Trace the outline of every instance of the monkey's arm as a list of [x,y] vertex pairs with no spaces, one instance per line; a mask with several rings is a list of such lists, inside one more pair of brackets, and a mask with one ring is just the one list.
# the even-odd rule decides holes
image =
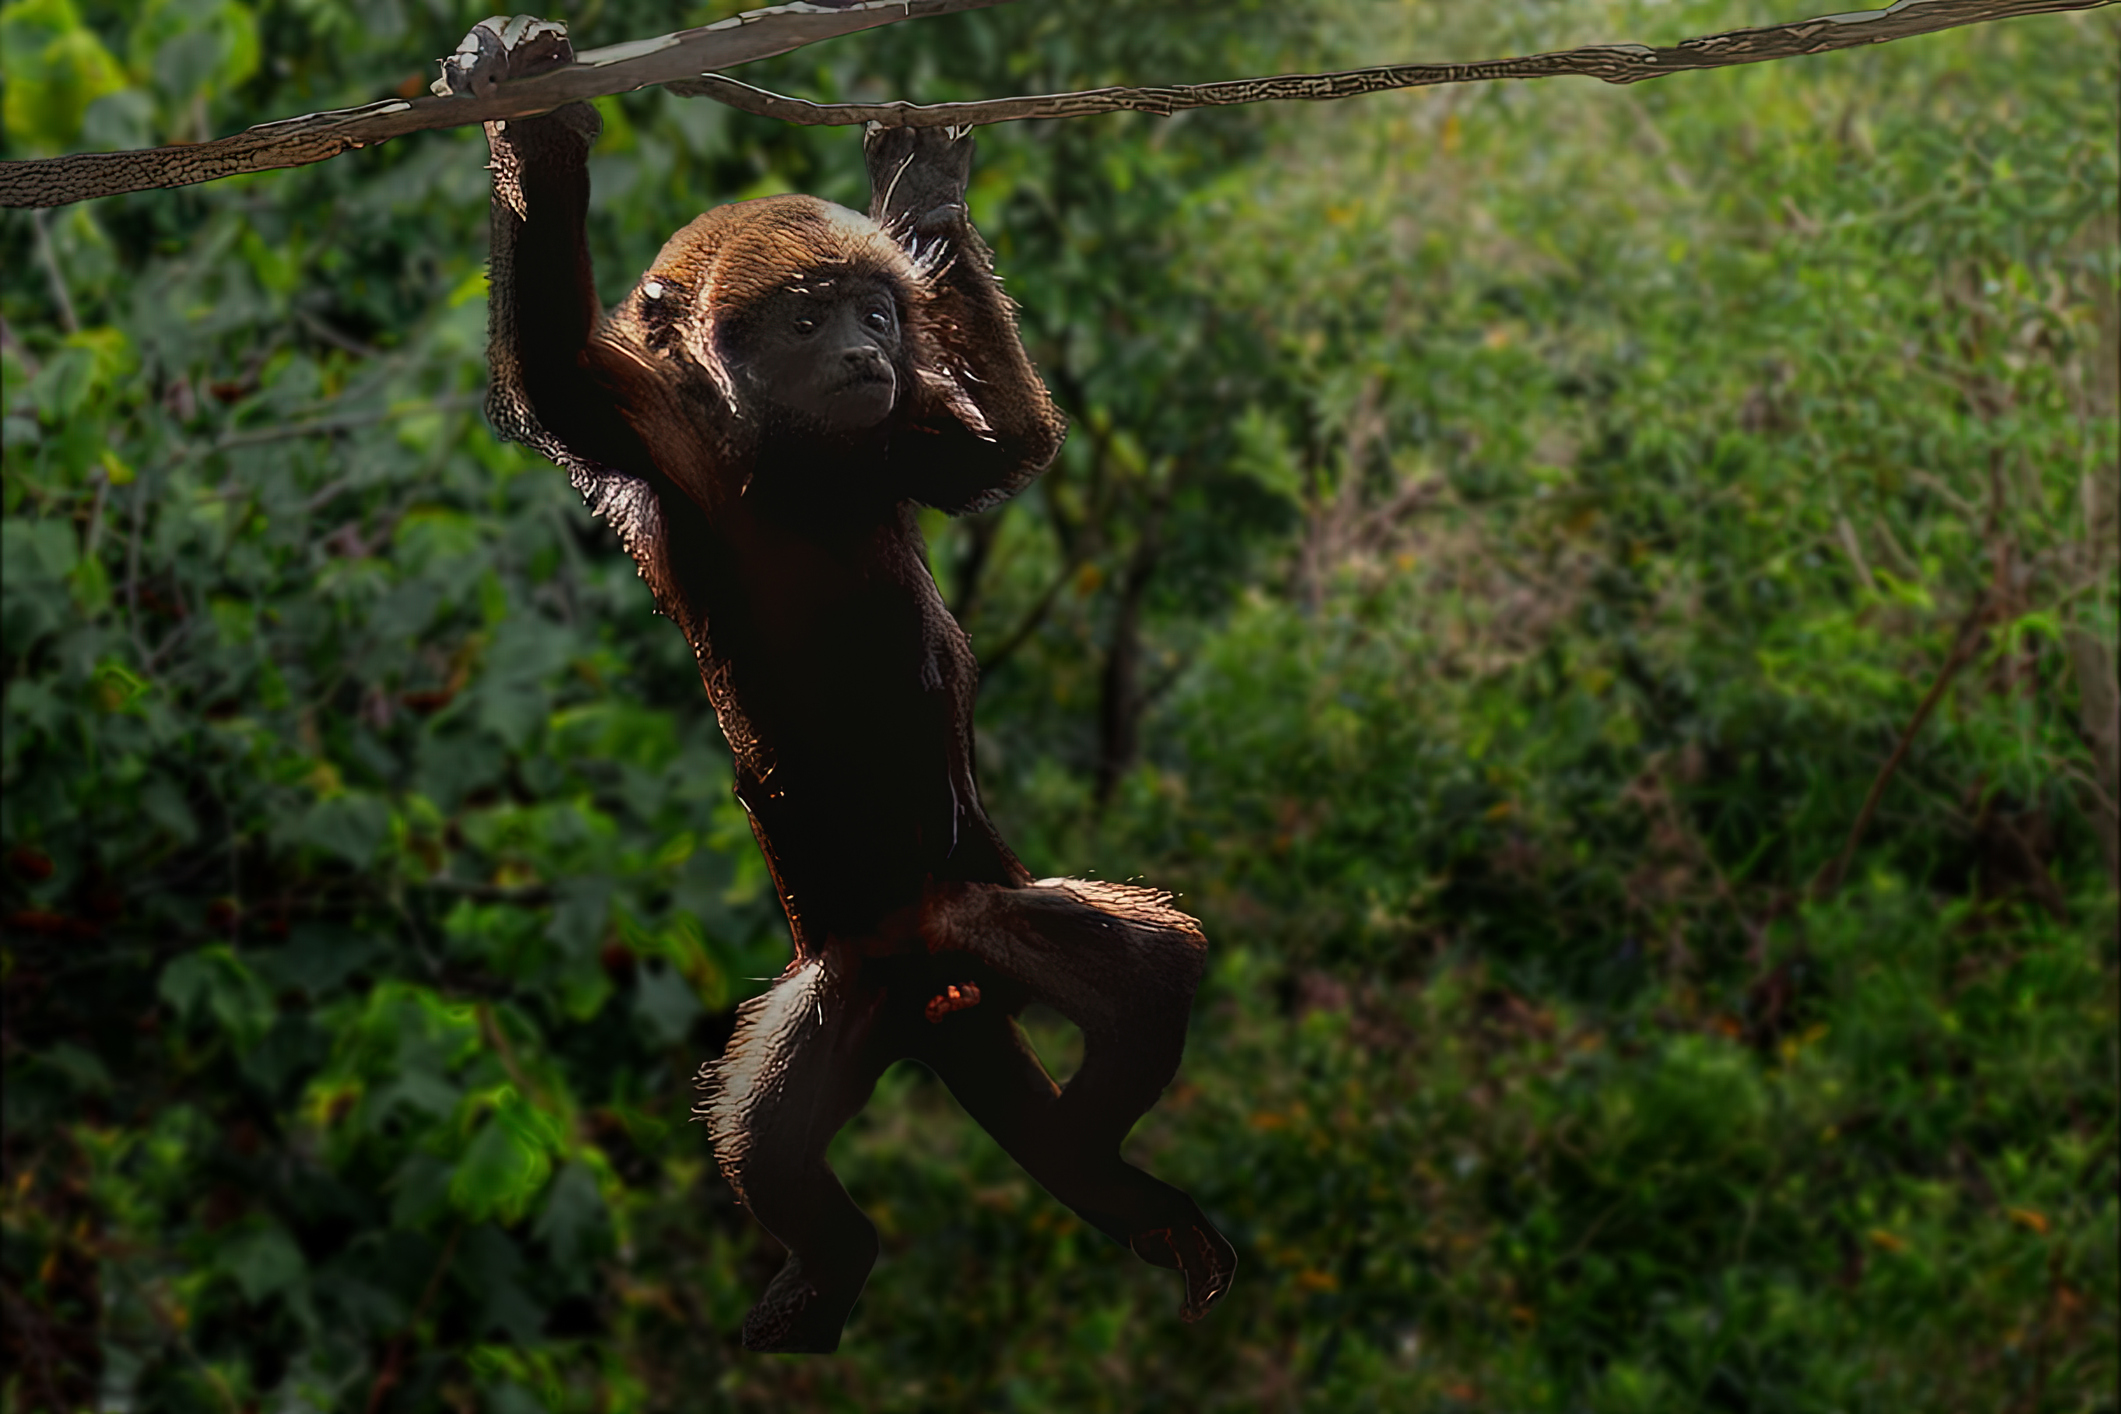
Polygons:
[[970,222],[965,198],[973,147],[972,137],[939,128],[874,128],[864,138],[873,192],[870,216],[893,232],[932,273],[924,320],[933,348],[921,367],[924,414],[894,452],[893,467],[912,498],[956,514],[983,509],[1019,491],[1054,458],[1066,428],[1022,346],[1013,311],[993,273],[991,254]]
[[[588,153],[602,126],[594,108],[576,102],[539,117],[486,124],[493,179],[489,297],[489,418],[500,435],[530,446],[560,466],[632,553],[661,600],[665,597],[660,506],[644,478],[651,464],[617,407],[613,393],[586,369],[583,355],[602,318],[584,231],[589,192]],[[444,64],[438,90],[478,92],[498,81],[573,60],[563,26],[525,16],[481,21]]]
[[572,104],[542,117],[487,124],[493,179],[489,325],[490,390],[486,409],[497,430],[567,465],[570,453],[594,453],[579,445],[583,408],[607,400],[581,368],[580,357],[601,315],[584,234],[588,195],[587,155],[601,125],[593,108]]

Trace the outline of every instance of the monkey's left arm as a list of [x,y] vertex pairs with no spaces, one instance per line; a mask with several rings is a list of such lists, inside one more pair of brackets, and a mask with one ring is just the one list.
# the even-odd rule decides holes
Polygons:
[[922,415],[893,452],[893,469],[910,497],[955,514],[984,509],[1016,493],[1050,463],[1065,435],[1065,424],[1023,348],[1012,308],[993,274],[991,254],[970,222],[965,196],[973,149],[972,136],[941,128],[876,128],[865,136],[865,149],[872,185],[871,216],[903,242],[930,274],[924,322],[933,346],[920,365]]

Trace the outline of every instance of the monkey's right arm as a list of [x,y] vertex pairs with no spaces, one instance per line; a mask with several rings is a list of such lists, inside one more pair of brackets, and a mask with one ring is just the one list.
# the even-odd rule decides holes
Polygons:
[[[589,152],[602,123],[588,104],[570,103],[547,115],[486,123],[493,179],[489,292],[489,419],[503,437],[527,444],[560,466],[635,557],[661,602],[666,598],[661,507],[644,478],[653,476],[652,464],[619,411],[612,391],[585,368],[584,354],[602,318],[586,238]],[[444,63],[437,92],[485,92],[498,81],[573,62],[564,26],[526,16],[482,20]]]
[[[593,108],[576,102],[539,117],[486,123],[493,177],[489,311],[490,419],[503,435],[536,448],[572,471],[584,452],[580,410],[602,401],[581,369],[580,356],[601,316],[584,231],[589,185],[586,156],[602,125]],[[481,20],[443,63],[437,93],[488,93],[499,82],[571,63],[574,55],[564,25],[525,16]]]
[[571,452],[589,452],[590,428],[577,426],[588,407],[608,401],[581,367],[581,356],[601,316],[584,232],[589,187],[586,156],[601,126],[593,108],[572,103],[548,115],[487,124],[493,178],[489,324],[490,388],[486,410],[498,431],[568,465]]

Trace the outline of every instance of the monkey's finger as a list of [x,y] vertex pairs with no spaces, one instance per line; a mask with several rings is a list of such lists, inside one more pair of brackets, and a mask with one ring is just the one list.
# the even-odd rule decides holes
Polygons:
[[438,62],[442,74],[429,88],[438,95],[488,95],[499,82],[573,62],[574,55],[565,24],[527,15],[490,16],[478,22],[461,40],[455,52]]

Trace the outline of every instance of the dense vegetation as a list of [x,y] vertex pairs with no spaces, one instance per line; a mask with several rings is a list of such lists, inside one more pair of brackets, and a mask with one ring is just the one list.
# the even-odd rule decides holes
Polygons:
[[[1027,1181],[917,1067],[894,1071],[834,1155],[887,1249],[838,1360],[745,1357],[736,1325],[778,1252],[734,1207],[688,1114],[691,1075],[787,947],[684,644],[558,474],[482,423],[484,145],[475,130],[425,135],[317,166],[0,223],[4,414],[4,1276],[7,1410],[840,1409],[2113,1410],[2117,1377],[2116,833],[2117,111],[2121,29],[2107,10],[1618,90],[1572,81],[988,131],[973,199],[1074,435],[1039,488],[986,518],[930,525],[937,576],[987,661],[980,762],[996,816],[1036,869],[1147,878],[1183,890],[1217,947],[1182,1078],[1132,1141],[1226,1225],[1246,1263],[1224,1308],[1183,1328],[1173,1281],[1099,1239]],[[1795,12],[1744,4],[1029,1],[803,50],[744,76],[813,96],[963,97],[1684,35]],[[1,11],[7,156],[186,139],[419,84],[480,10],[379,0],[10,0]],[[794,188],[859,203],[858,145],[649,91],[605,103],[594,229],[608,297],[702,204]],[[569,17],[586,44],[650,34],[727,8],[588,3]],[[1036,1034],[1064,1070],[1072,1037],[1050,1016]]]

